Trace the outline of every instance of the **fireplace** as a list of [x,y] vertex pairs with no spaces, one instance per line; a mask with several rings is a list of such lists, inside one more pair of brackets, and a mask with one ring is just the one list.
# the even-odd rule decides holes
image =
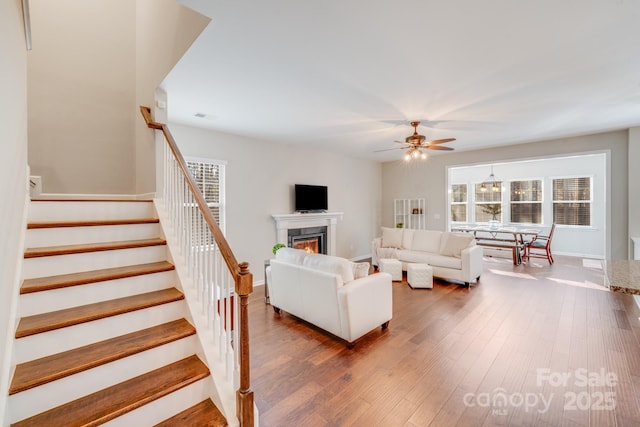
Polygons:
[[[342,219],[342,212],[315,212],[306,214],[297,213],[289,214],[273,214],[272,216],[276,223],[276,242],[285,243],[287,246],[294,247],[289,236],[294,235],[305,239],[316,238],[311,234],[323,234],[318,243],[320,248],[319,252],[328,255],[336,255],[336,230],[338,221]],[[320,227],[323,231],[312,232],[307,229],[319,229]],[[305,230],[306,235],[301,234],[300,230]]]
[[326,225],[321,227],[308,227],[304,228],[290,229],[287,231],[288,235],[288,246],[297,249],[305,250],[310,253],[314,253],[327,254],[327,248],[326,244],[327,236],[327,229]]

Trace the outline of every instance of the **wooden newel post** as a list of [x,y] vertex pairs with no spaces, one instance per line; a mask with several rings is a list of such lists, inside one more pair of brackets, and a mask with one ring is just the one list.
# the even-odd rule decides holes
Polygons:
[[245,426],[249,427],[254,425],[254,403],[253,392],[250,387],[250,362],[249,339],[248,298],[253,290],[253,277],[248,268],[249,264],[247,262],[239,263],[239,273],[236,277],[235,284],[235,291],[239,298],[239,341],[240,345],[239,352],[240,378],[240,384],[236,394],[236,402],[237,416],[241,426]]

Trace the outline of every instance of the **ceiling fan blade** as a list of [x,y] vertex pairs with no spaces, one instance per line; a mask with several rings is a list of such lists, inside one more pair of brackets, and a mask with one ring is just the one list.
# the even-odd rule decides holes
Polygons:
[[440,144],[448,142],[451,142],[456,140],[456,138],[448,138],[444,139],[441,139],[429,141],[425,142],[428,144]]
[[404,144],[411,144],[405,141],[402,141],[396,140],[393,142]]
[[394,147],[394,148],[378,150],[374,150],[373,152],[381,152],[395,150],[401,149],[400,150],[409,148],[407,147]]
[[420,147],[426,149],[433,150],[452,151],[455,149],[453,148],[452,148],[444,146],[432,145],[433,146],[428,146]]

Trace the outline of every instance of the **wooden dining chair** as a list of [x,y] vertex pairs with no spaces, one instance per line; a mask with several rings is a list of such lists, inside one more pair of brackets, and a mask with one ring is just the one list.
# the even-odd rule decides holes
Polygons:
[[555,222],[551,227],[548,235],[537,235],[524,245],[523,261],[526,262],[531,258],[545,258],[551,264],[555,263],[551,251],[551,244],[553,235],[555,228]]

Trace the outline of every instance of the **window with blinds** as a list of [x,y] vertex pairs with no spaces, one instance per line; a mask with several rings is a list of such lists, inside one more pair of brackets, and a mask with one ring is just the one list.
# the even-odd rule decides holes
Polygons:
[[592,190],[592,179],[589,177],[580,177],[576,178],[571,178],[553,179],[553,220],[555,224],[578,226],[591,226]]
[[[474,192],[475,200],[475,222],[488,222],[491,220],[496,220],[502,223],[502,191],[492,191],[490,187],[487,192],[486,183],[484,188],[480,182],[479,184],[475,184]],[[500,189],[502,188],[502,182],[495,182],[495,188]]]
[[455,184],[451,186],[451,198],[450,202],[451,208],[451,222],[468,222],[467,213],[468,200],[467,191],[467,184]]
[[[221,230],[225,232],[224,197],[224,163],[212,160],[187,160],[187,166],[204,197],[207,204]],[[192,207],[197,210],[197,205]]]
[[542,224],[542,205],[543,201],[542,192],[542,180],[529,180],[527,181],[510,181],[510,223]]

